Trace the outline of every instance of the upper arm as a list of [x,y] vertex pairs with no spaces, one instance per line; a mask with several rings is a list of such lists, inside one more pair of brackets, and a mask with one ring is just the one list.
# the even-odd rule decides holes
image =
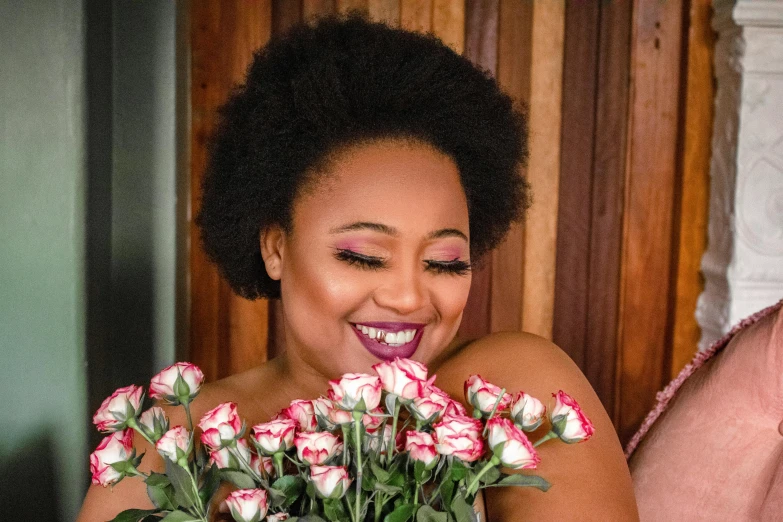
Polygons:
[[[462,383],[471,373],[479,373],[485,379],[514,393],[521,390],[539,399],[549,407],[553,406],[552,393],[562,389],[575,399],[595,426],[595,434],[589,441],[569,445],[556,440],[548,441],[537,448],[542,461],[535,472],[551,483],[552,487],[545,493],[533,488],[508,487],[487,489],[489,520],[519,520],[524,513],[556,520],[630,521],[638,518],[631,479],[614,426],[588,381],[569,357],[552,343],[534,335],[522,333],[503,333],[488,336],[469,345],[438,369],[438,385],[453,395],[463,397]],[[533,442],[544,433],[538,431],[530,436]]]

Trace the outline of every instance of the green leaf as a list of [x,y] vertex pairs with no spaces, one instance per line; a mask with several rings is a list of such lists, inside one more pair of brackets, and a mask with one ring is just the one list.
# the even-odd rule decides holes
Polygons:
[[174,489],[176,502],[181,507],[187,509],[194,505],[198,501],[190,474],[183,468],[169,459],[164,457],[166,468],[166,474],[169,478]]
[[286,496],[284,492],[280,490],[271,487],[266,489],[269,497],[269,504],[274,508],[280,508],[286,500]]
[[348,515],[345,510],[343,503],[341,499],[326,499],[324,502],[324,515],[332,522],[340,522],[349,519]]
[[445,480],[440,487],[440,491],[444,506],[450,506],[453,498],[453,495],[455,484],[456,483],[450,480]]
[[405,522],[410,519],[415,511],[415,505],[411,504],[400,504],[390,513],[384,518],[384,522]]
[[120,513],[113,519],[109,522],[137,522],[146,516],[154,514],[159,512],[161,510],[155,509],[150,510],[134,509],[128,509]]
[[474,522],[476,518],[473,508],[465,499],[462,493],[458,493],[451,504],[451,509],[456,519],[456,522]]
[[163,486],[157,486],[147,485],[147,494],[154,505],[158,508],[164,510],[174,510],[177,506],[175,498],[175,493],[173,488],[171,485]]
[[207,506],[220,485],[221,480],[219,468],[216,465],[212,465],[206,472],[202,474],[201,486],[199,492],[203,505]]
[[171,483],[170,479],[166,475],[154,472],[151,472],[149,476],[145,479],[145,483],[149,486],[156,487],[164,487],[170,485]]
[[501,474],[497,467],[493,467],[488,469],[488,471],[480,478],[480,482],[484,484],[492,484],[496,482],[500,478]]
[[165,517],[160,522],[199,522],[199,519],[185,512],[177,510],[171,512]]
[[422,505],[418,510],[416,516],[416,522],[448,522],[448,517],[447,513],[435,511],[431,506],[427,505]]
[[388,483],[388,481],[391,475],[374,461],[371,461],[370,464],[371,469],[374,475],[377,480],[384,483]]
[[298,522],[327,522],[322,519],[322,518],[318,516],[313,514],[310,514],[298,519]]
[[243,472],[234,470],[222,469],[220,472],[220,478],[224,481],[230,482],[240,489],[253,489],[257,487],[253,479],[248,475]]
[[535,487],[545,492],[551,487],[551,484],[541,477],[533,475],[528,475],[515,474],[506,476],[495,484],[484,486],[487,487],[519,486],[526,487]]
[[459,460],[455,459],[451,467],[451,478],[453,481],[457,481],[461,480],[467,476],[469,469]]
[[301,477],[292,475],[285,475],[274,482],[271,488],[281,491],[285,497],[281,507],[286,508],[293,504],[305,490],[306,484],[304,480]]
[[163,519],[162,518],[154,514],[153,515],[149,515],[140,520],[142,521],[140,522],[159,522]]
[[401,492],[403,488],[396,486],[380,483],[382,482],[375,482],[374,489],[390,495],[395,495]]

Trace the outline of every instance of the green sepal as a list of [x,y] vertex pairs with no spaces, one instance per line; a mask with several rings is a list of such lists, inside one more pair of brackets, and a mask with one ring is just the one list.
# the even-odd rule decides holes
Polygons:
[[386,395],[385,401],[385,405],[388,413],[393,414],[395,410],[396,404],[398,397],[396,394],[390,393]]
[[189,402],[190,396],[190,388],[186,381],[182,377],[181,373],[178,372],[178,376],[172,388],[173,392],[177,397],[180,402],[185,403]]
[[121,512],[114,518],[109,522],[137,522],[142,519],[150,515],[155,514],[161,511],[158,509],[145,510],[139,509],[129,509]]
[[559,415],[551,419],[552,426],[551,431],[552,431],[559,436],[564,432],[567,422],[567,415]]
[[434,510],[431,506],[427,505],[422,505],[418,510],[416,514],[416,522],[448,522],[448,514],[445,512],[439,512]]
[[399,505],[390,513],[384,518],[384,522],[405,522],[411,518],[416,510],[416,506],[408,503],[404,503]]

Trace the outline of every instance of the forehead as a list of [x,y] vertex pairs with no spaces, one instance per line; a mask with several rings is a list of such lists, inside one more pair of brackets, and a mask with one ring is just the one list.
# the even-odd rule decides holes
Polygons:
[[401,230],[430,232],[442,228],[458,228],[468,235],[468,210],[466,197],[460,179],[458,167],[451,157],[422,142],[409,140],[383,140],[353,146],[336,153],[316,172],[308,188],[298,197],[293,210],[294,229],[317,222],[324,228],[339,226],[356,221],[371,221],[385,224]]

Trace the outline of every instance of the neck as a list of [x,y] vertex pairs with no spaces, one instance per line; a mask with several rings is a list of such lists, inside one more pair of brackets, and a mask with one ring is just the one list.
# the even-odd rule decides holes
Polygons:
[[280,382],[286,383],[285,387],[296,395],[293,399],[314,399],[322,395],[325,395],[329,387],[328,383],[329,379],[312,368],[308,363],[291,351],[284,351],[282,354],[274,359]]

